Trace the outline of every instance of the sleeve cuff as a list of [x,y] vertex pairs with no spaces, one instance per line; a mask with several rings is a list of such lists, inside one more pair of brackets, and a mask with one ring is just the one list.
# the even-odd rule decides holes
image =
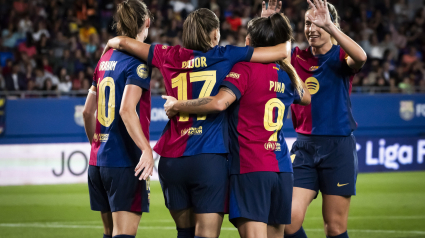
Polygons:
[[150,88],[150,84],[146,82],[142,81],[138,79],[128,78],[126,82],[126,85],[129,85],[130,84],[138,86],[143,89],[149,90]]
[[241,97],[242,96],[240,91],[235,85],[230,82],[226,81],[223,81],[221,85],[222,88],[223,86],[229,88],[236,96],[236,97],[238,101]]
[[97,87],[97,85],[96,80],[95,82],[93,79],[92,86]]
[[148,57],[147,63],[149,67],[152,67],[152,63],[155,47],[157,45],[153,44],[150,47]]
[[251,59],[253,54],[254,48],[250,46],[246,46],[248,47],[248,51],[245,59],[245,62],[250,62]]

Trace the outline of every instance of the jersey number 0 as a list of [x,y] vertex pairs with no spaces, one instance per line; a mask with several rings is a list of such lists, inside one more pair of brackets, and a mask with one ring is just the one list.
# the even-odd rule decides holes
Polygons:
[[[109,127],[111,125],[115,118],[115,84],[113,78],[109,77],[105,77],[101,82],[99,85],[98,95],[99,93],[98,102],[98,111],[97,109],[99,123],[105,127]],[[106,87],[109,87],[109,93],[108,104],[106,105]],[[107,106],[108,110],[106,114],[106,107]]]

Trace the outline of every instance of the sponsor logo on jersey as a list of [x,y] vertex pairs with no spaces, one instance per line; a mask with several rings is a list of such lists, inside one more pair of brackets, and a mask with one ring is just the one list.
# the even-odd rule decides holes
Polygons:
[[117,63],[119,62],[117,61],[102,61],[99,66],[99,71],[114,71]]
[[202,133],[202,126],[198,127],[192,127],[181,130],[181,136],[187,135],[186,134],[190,136],[195,135],[201,135]]
[[267,150],[276,151],[281,151],[281,147],[280,143],[274,142],[270,142],[270,141],[264,144],[264,148]]
[[273,69],[277,69],[275,70],[279,71],[279,68],[274,66],[273,65]]
[[309,70],[312,71],[314,71],[318,69],[320,67],[318,66],[311,66]]
[[100,141],[101,142],[106,142],[108,140],[109,136],[109,134],[101,134],[95,133],[93,137],[93,141],[96,142]]
[[195,58],[187,61],[183,61],[182,64],[182,68],[192,68],[207,67],[206,61],[206,57],[197,57]]
[[169,47],[165,45],[164,46],[163,44],[162,49],[167,49]]
[[76,105],[75,108],[74,116],[74,120],[76,124],[82,127],[84,126],[84,122],[83,115],[84,105]]
[[414,115],[414,102],[412,101],[400,101],[400,111],[399,109],[400,116],[403,120],[408,121],[412,119],[413,119]]
[[228,77],[238,79],[240,78],[240,74],[234,72],[230,72],[227,76]]
[[311,95],[316,94],[319,90],[320,86],[318,80],[314,77],[309,77],[305,82],[305,84]]
[[142,64],[138,66],[137,69],[137,73],[140,78],[145,79],[148,77],[149,70],[147,66],[148,65]]
[[341,184],[338,182],[337,186],[340,187],[344,186],[349,184],[350,183],[342,184]]

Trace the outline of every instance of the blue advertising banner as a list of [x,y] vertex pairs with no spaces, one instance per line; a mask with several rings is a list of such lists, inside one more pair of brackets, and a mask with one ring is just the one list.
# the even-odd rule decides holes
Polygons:
[[[21,99],[7,100],[7,106],[0,117],[0,125],[6,126],[0,140],[0,144],[45,143],[56,143],[87,142],[82,117],[82,112],[86,98],[39,98],[37,99]],[[353,114],[358,124],[358,128],[354,133],[355,137],[382,138],[391,137],[418,137],[425,136],[425,94],[405,95],[386,94],[382,95],[355,95],[351,96]],[[164,100],[158,96],[153,96],[152,101],[150,136],[151,140],[158,140],[168,120],[163,108]],[[282,127],[285,137],[297,137],[290,118],[288,118]]]
[[369,138],[359,137],[361,138],[356,138],[357,142],[358,162],[359,172],[372,172],[395,171],[425,170],[425,137],[417,137],[381,138]]
[[6,98],[1,96],[0,97],[0,137],[4,134],[5,126],[5,117],[6,109],[5,111],[6,102]]

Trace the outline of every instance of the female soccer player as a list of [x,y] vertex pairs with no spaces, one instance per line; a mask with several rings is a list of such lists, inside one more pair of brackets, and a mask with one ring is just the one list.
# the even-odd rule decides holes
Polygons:
[[[139,171],[144,169],[145,174],[151,174],[154,164],[152,152],[149,142],[149,130],[151,105],[150,98],[150,68],[146,63],[130,55],[119,51],[109,50],[101,58],[96,68],[93,79],[93,85],[89,91],[83,114],[84,116],[86,134],[92,146],[88,174],[88,180],[91,210],[100,211],[104,226],[104,237],[127,238],[135,237],[142,212],[149,212],[149,187],[148,176],[139,177],[134,176],[135,170]],[[118,35],[125,35],[142,42],[146,39],[150,22],[150,13],[144,3],[140,0],[127,0],[118,5],[115,17]],[[98,113],[94,116],[96,109]]]
[[[253,63],[239,63],[235,65],[222,84],[219,93],[215,96],[199,99],[177,101],[174,97],[164,96],[167,100],[164,106],[168,116],[172,117],[178,113],[214,113],[222,111],[229,107],[228,112],[231,144],[229,160],[230,164],[230,221],[237,227],[242,238],[283,238],[285,224],[291,224],[291,207],[293,180],[291,159],[281,128],[287,116],[289,106],[293,103],[308,105],[310,101],[310,96],[304,84],[299,78],[293,68],[286,62],[280,61],[276,63],[265,64]],[[273,46],[292,39],[292,30],[287,18],[279,14],[274,14],[267,18],[255,18],[248,25],[248,35],[246,39],[246,44],[255,47]]]
[[[176,223],[179,237],[213,237],[219,237],[224,211],[226,211],[226,195],[228,183],[228,176],[226,154],[228,153],[227,122],[225,113],[218,113],[206,116],[201,114],[181,114],[169,121],[162,135],[154,149],[161,157],[159,165],[159,175],[167,207]],[[221,83],[236,62],[246,61],[261,62],[265,63],[284,59],[288,54],[290,43],[283,43],[273,47],[261,48],[225,46],[219,48],[218,43],[220,39],[219,20],[213,12],[207,9],[199,9],[189,14],[184,23],[182,40],[184,48],[180,46],[169,47],[162,45],[155,45],[151,46],[125,37],[119,37],[112,39],[108,42],[108,47],[124,50],[143,59],[147,59],[149,65],[159,68],[164,78],[167,94],[182,99],[203,98],[217,94]],[[275,0],[273,6],[278,8]]]
[[357,127],[351,112],[350,92],[352,79],[355,73],[361,69],[367,58],[362,48],[340,30],[338,13],[333,5],[321,0],[314,0],[314,4],[308,0],[309,8],[305,15],[305,33],[310,47],[304,51],[296,47],[292,52],[291,61],[299,76],[305,83],[312,96],[312,100],[310,106],[302,107],[292,104],[292,119],[298,137],[291,150],[291,156],[294,160],[293,164],[294,172],[294,187],[292,209],[292,223],[285,228],[286,238],[297,238],[306,237],[302,225],[308,205],[317,196],[319,189],[322,193],[323,201],[322,208],[326,237],[347,238],[347,224],[350,201],[351,196],[356,194],[355,186],[357,175],[357,156],[355,139],[352,133]]

